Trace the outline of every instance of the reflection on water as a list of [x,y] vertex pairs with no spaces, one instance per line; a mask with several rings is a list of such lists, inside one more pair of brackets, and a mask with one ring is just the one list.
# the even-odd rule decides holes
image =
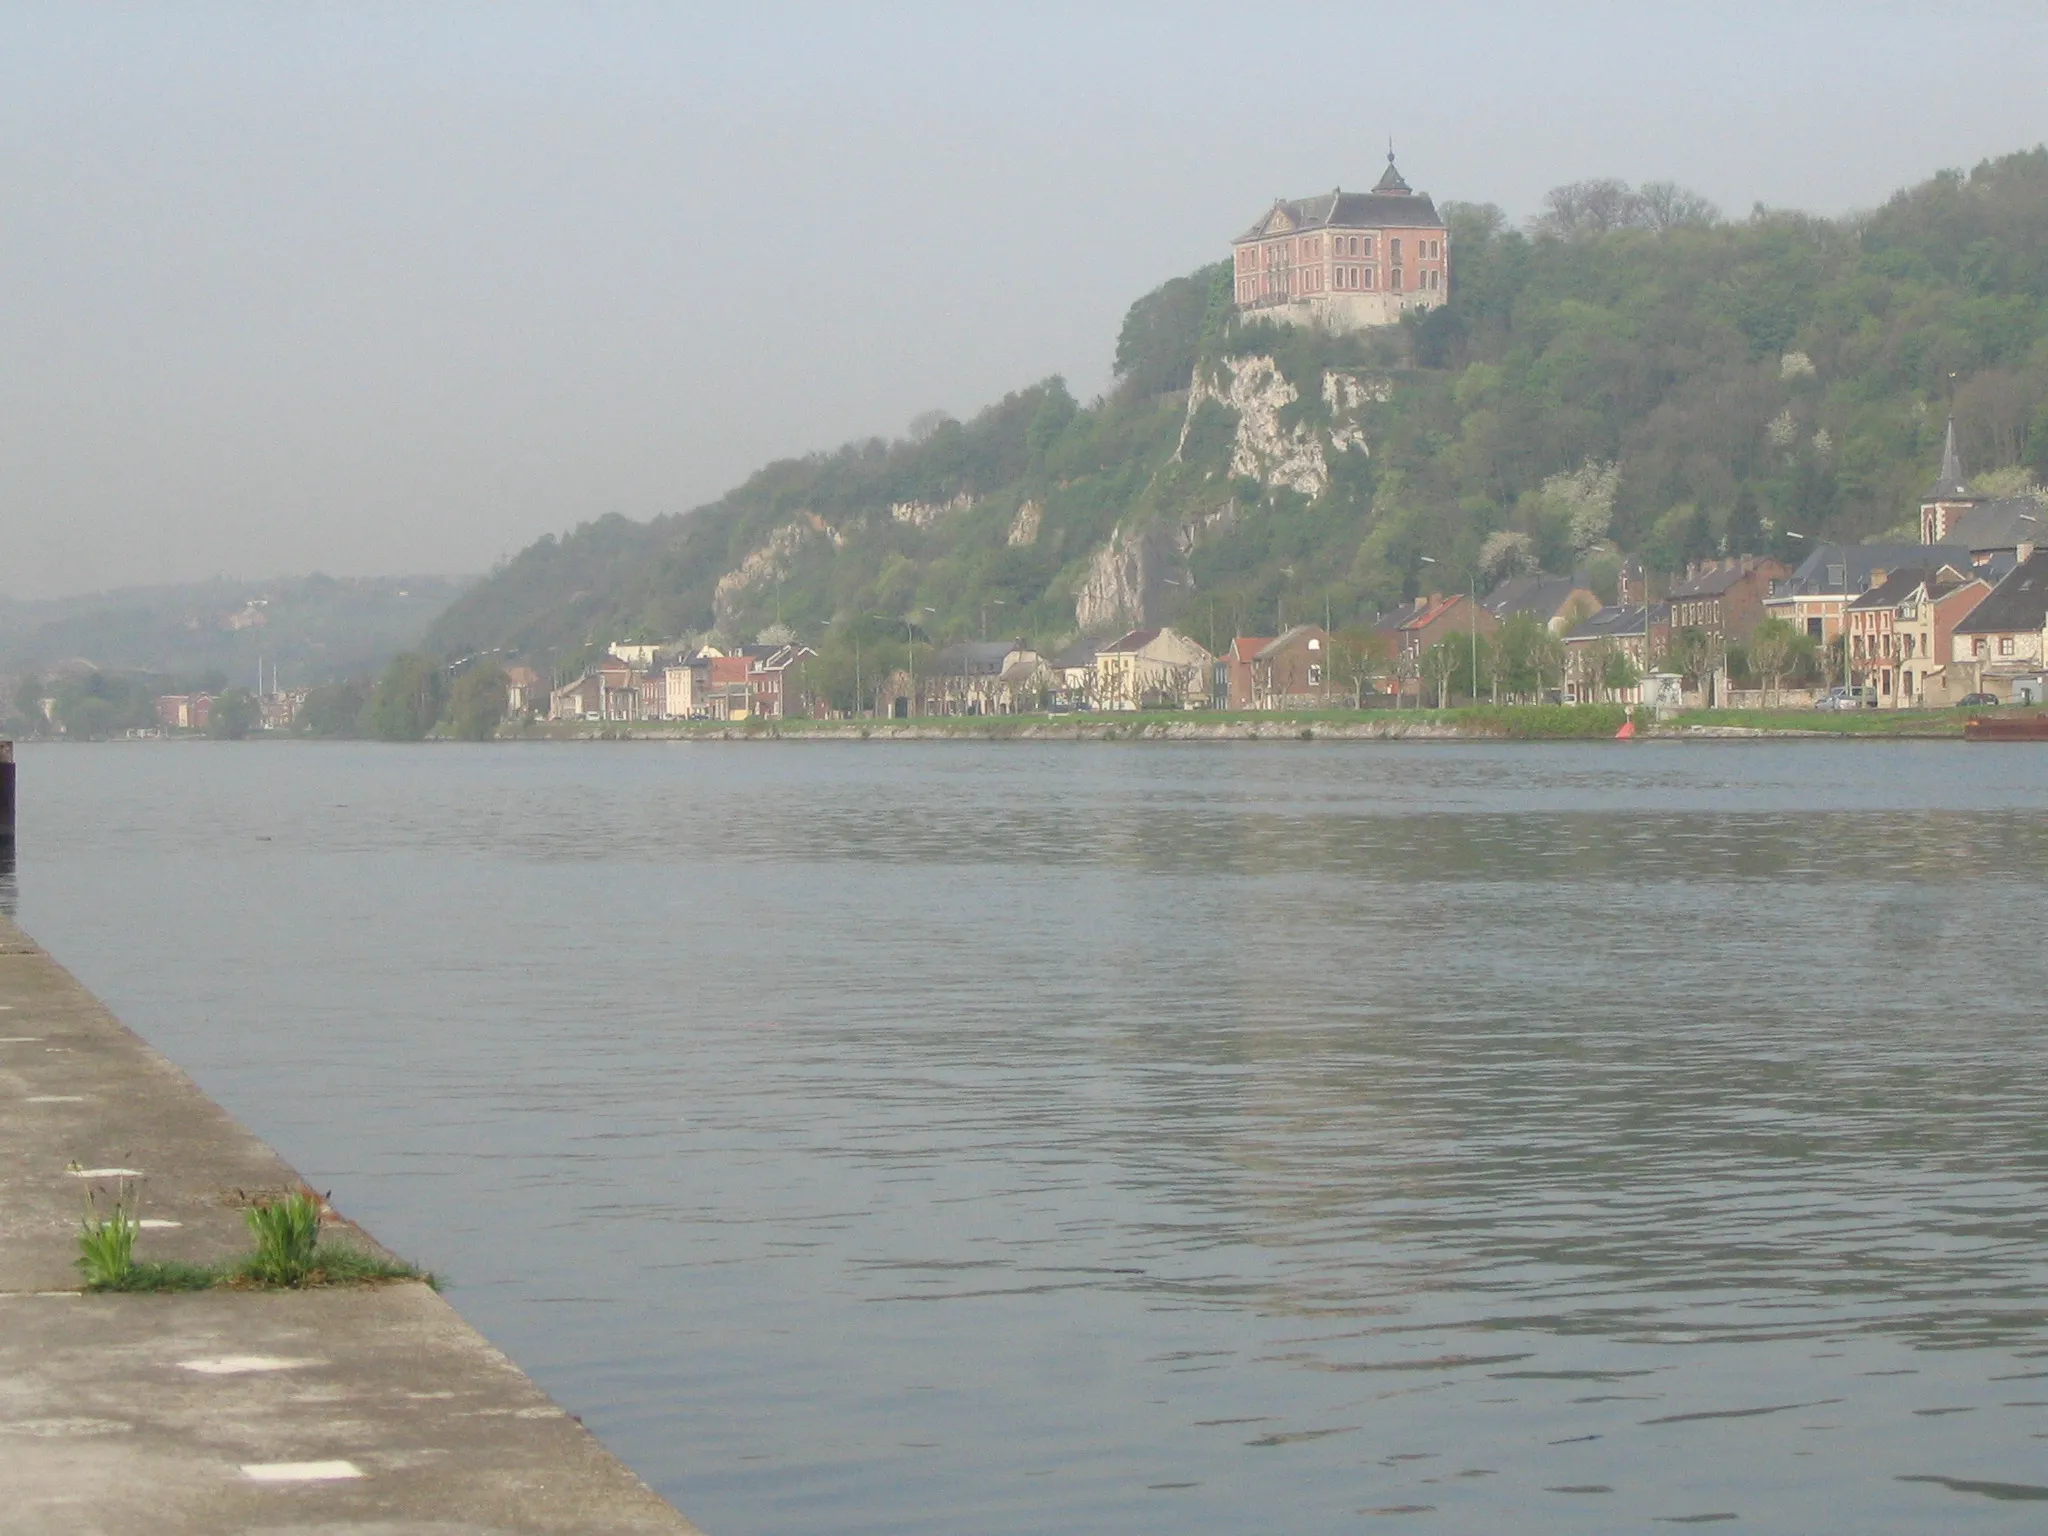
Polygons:
[[711,1532],[1321,1531],[1384,1520],[1446,1529],[1579,1532],[1728,1517],[1783,1530],[2018,1529],[2047,1491],[2047,1134],[2038,1110],[2048,755],[1939,744],[1705,748],[925,746],[538,748],[71,748],[24,819],[23,923],[380,1236],[457,1279],[454,1301]]

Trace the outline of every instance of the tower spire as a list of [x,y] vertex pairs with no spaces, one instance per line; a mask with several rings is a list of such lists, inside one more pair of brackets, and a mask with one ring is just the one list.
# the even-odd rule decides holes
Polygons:
[[1402,195],[1410,194],[1412,190],[1396,167],[1392,136],[1388,139],[1387,168],[1373,188],[1374,193]]
[[1930,496],[1930,500],[1949,500],[1966,498],[1971,495],[1961,469],[1954,418],[1952,414],[1947,419],[1944,451],[1939,474]]

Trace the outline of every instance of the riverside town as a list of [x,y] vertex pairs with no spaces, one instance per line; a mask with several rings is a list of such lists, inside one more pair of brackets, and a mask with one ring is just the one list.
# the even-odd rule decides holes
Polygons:
[[[501,668],[502,723],[619,724],[993,716],[1187,710],[1282,712],[1443,707],[1458,702],[1642,705],[1665,710],[1785,708],[1909,710],[2041,704],[2048,695],[2048,548],[2037,548],[2048,501],[1975,493],[1963,473],[1951,420],[1939,472],[1918,507],[1918,542],[1818,543],[1796,565],[1753,555],[1693,560],[1680,573],[1649,573],[1632,557],[1601,578],[1588,572],[1508,575],[1481,593],[1428,591],[1354,629],[1300,621],[1212,646],[1165,624],[1039,649],[1027,640],[931,642],[908,624],[893,667],[878,657],[855,683],[852,708],[835,710],[818,675],[819,652],[781,629],[754,643],[615,641],[568,679],[549,679],[523,663]],[[201,692],[155,698],[156,731],[206,733],[216,699]],[[254,698],[258,730],[289,732],[310,691],[269,689]]]
[[2009,1536],[2048,1511],[2048,939],[2048,9],[2000,0],[1929,14],[1890,6],[1416,7],[904,6],[274,6],[195,0],[164,7],[2,6],[0,434],[0,1536],[1331,1536],[1565,1536],[1672,1528]]

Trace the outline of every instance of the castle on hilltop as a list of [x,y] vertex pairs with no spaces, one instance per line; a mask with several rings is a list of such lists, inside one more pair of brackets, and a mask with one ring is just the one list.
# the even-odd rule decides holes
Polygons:
[[1404,310],[1433,308],[1446,302],[1449,286],[1448,232],[1428,195],[1415,193],[1400,175],[1390,148],[1386,170],[1369,193],[1333,192],[1301,200],[1280,200],[1232,245],[1237,310],[1246,315],[1343,332],[1397,323]]

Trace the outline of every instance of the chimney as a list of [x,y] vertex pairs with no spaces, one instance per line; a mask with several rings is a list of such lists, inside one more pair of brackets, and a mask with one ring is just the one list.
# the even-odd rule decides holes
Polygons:
[[1883,567],[1874,567],[1870,573],[1869,586],[1866,590],[1873,589],[1883,585],[1887,578],[1889,572]]

